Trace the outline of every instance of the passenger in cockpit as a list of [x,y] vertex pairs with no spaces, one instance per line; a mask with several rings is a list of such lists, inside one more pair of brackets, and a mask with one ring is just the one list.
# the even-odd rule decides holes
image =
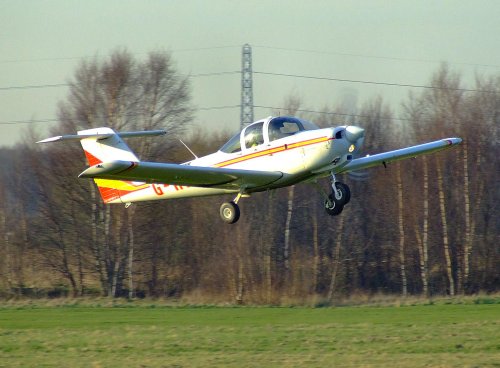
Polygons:
[[284,133],[283,133],[282,129],[284,129],[284,125],[283,121],[279,120],[270,122],[269,131],[269,137],[270,141],[273,141],[284,137],[288,135]]

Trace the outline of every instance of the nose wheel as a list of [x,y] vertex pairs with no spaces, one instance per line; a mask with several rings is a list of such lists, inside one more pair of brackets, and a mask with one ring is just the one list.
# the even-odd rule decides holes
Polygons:
[[342,211],[345,205],[349,203],[351,195],[349,187],[345,184],[341,182],[337,182],[334,175],[332,175],[332,193],[325,199],[324,206],[325,210],[329,216],[334,216],[339,215]]

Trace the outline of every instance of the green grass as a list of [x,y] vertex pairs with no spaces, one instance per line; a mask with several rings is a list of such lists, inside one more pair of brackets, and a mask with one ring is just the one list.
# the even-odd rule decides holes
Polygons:
[[210,308],[192,307],[133,306],[128,308],[67,306],[46,308],[14,307],[0,307],[0,367],[225,367],[461,367],[500,367],[500,304],[452,304],[448,305],[424,305],[397,307],[353,307],[331,308],[214,307]]

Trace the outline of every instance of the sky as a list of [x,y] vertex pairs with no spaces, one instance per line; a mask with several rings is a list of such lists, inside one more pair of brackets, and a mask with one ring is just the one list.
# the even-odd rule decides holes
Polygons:
[[[454,70],[461,73],[464,84],[473,88],[475,75],[500,75],[500,1],[474,0],[439,1],[435,0],[295,1],[174,0],[168,1],[96,0],[76,1],[68,0],[38,1],[0,0],[0,146],[8,146],[20,141],[27,126],[32,125],[43,135],[56,124],[58,102],[65,100],[69,90],[65,86],[37,88],[25,87],[64,84],[71,79],[79,63],[86,58],[105,57],[115,50],[125,47],[138,60],[143,60],[148,52],[162,50],[170,52],[180,73],[191,75],[192,102],[197,108],[194,124],[209,130],[225,130],[229,133],[239,130],[240,109],[241,77],[238,73],[200,77],[194,75],[240,71],[242,46],[247,43],[252,46],[254,105],[281,108],[286,97],[292,95],[300,97],[304,109],[321,111],[325,106],[335,106],[348,95],[355,96],[359,105],[379,95],[396,112],[411,90],[417,93],[422,89],[353,82],[364,81],[426,86],[443,61]],[[254,109],[255,120],[271,115],[276,109],[258,107]],[[341,123],[338,117],[332,117],[332,126]],[[296,77],[256,73],[290,74]],[[352,82],[342,82],[330,79],[348,79]],[[325,79],[310,79],[302,76],[320,77]]]

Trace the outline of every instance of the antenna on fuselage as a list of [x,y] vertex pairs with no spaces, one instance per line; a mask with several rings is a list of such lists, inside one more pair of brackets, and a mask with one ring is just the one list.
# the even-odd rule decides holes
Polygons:
[[198,157],[184,142],[179,138],[178,138],[179,140],[186,148],[195,158],[196,159],[198,159]]

